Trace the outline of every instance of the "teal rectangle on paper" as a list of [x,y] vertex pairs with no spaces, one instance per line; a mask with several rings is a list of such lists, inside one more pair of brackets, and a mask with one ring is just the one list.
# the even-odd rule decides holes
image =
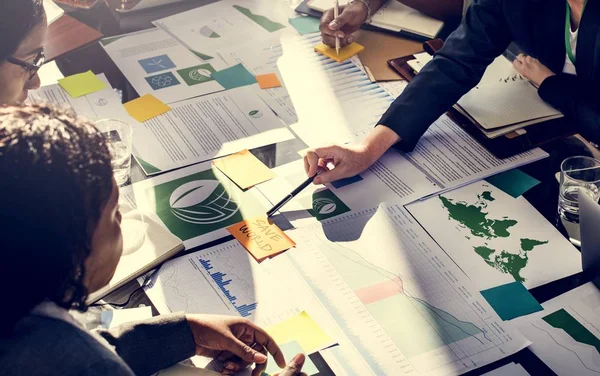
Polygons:
[[363,180],[363,178],[359,175],[355,175],[355,176],[338,180],[331,183],[336,189],[339,189],[352,184]]
[[[284,344],[280,344],[279,346],[282,351],[285,358],[286,362],[290,362],[296,354],[305,352],[301,346],[298,341],[294,341]],[[302,368],[302,372],[306,373],[308,375],[314,375],[320,372],[306,353],[306,360]],[[267,367],[263,374],[273,375],[273,374],[281,372],[275,361],[272,356],[268,353],[268,360]]]
[[241,63],[236,65],[217,72],[212,73],[212,78],[216,81],[227,90],[239,87],[250,85],[257,83],[255,76],[250,73]]
[[511,283],[499,286],[486,290],[481,291],[482,295],[497,313],[503,321],[509,320],[543,310],[543,308],[525,287],[521,282],[513,282]]
[[540,183],[540,181],[523,172],[519,169],[514,169],[490,177],[486,179],[488,182],[515,198],[520,196]]
[[319,32],[320,19],[308,16],[302,16],[295,18],[290,18],[289,23],[297,30],[300,35],[304,35]]

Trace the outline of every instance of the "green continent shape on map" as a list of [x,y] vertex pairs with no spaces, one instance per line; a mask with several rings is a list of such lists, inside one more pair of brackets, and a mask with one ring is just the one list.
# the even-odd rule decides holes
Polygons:
[[488,207],[484,200],[493,201],[494,199],[491,195],[491,193],[486,191],[479,196],[479,201],[472,205],[462,202],[457,202],[440,195],[439,197],[443,205],[448,212],[450,218],[458,222],[469,230],[474,236],[486,238],[505,238],[510,236],[508,229],[519,222],[509,219],[496,220],[487,218],[488,214],[482,210]]
[[521,276],[521,272],[527,265],[529,260],[527,252],[531,251],[537,246],[547,244],[549,241],[540,241],[526,238],[521,240],[521,250],[517,255],[503,250],[500,254],[496,254],[496,250],[490,248],[485,246],[479,246],[474,248],[475,252],[483,258],[487,264],[493,267],[503,273],[510,274],[517,282],[526,282],[525,278]]

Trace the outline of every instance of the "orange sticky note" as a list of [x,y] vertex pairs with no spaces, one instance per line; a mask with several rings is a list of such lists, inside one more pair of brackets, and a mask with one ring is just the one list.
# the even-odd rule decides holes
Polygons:
[[245,220],[234,225],[227,227],[227,229],[252,255],[259,262],[265,259],[279,254],[290,248],[295,247],[295,242],[288,237],[285,233],[274,224],[270,223],[266,215],[254,218]]
[[143,122],[167,112],[171,110],[171,108],[149,93],[143,96],[124,104],[125,108],[129,114],[131,116],[139,122]]
[[267,89],[281,87],[282,85],[279,79],[275,73],[271,73],[267,74],[259,75],[255,76],[255,77],[261,89]]
[[245,190],[258,184],[269,180],[275,177],[275,174],[255,156],[247,150],[242,151],[213,161],[213,165],[215,166],[241,188]]
[[328,46],[323,43],[321,43],[313,48],[315,51],[334,60],[338,62],[342,62],[358,54],[364,50],[363,46],[355,42],[340,49],[338,56],[336,53],[336,49]]

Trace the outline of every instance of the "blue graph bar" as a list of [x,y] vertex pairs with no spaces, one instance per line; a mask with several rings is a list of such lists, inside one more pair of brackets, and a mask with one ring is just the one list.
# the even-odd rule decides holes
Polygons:
[[247,317],[252,315],[252,313],[256,308],[258,303],[247,304],[239,305],[239,307],[236,303],[237,297],[232,295],[227,287],[232,281],[231,279],[227,279],[227,274],[220,272],[210,272],[214,269],[209,260],[205,260],[201,258],[199,260],[204,269],[209,273],[211,277],[220,289],[242,317]]

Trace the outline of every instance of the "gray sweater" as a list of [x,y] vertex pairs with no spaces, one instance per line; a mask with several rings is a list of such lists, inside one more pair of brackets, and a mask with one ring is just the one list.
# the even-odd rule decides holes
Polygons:
[[173,314],[161,316],[131,324],[126,324],[111,330],[89,332],[74,322],[56,317],[31,313],[18,323],[13,336],[0,338],[0,375],[135,375],[148,375],[195,355],[195,346],[191,331],[183,314]]

